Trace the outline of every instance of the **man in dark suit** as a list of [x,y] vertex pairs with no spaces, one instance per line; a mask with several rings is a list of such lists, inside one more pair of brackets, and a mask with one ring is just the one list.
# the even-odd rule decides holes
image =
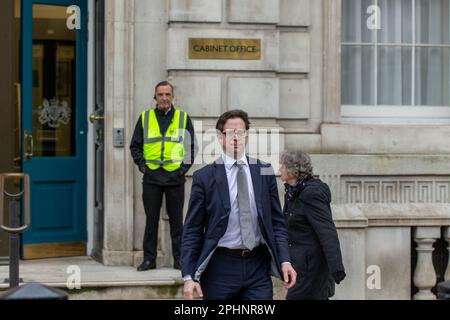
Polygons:
[[219,159],[194,173],[190,199],[182,236],[181,265],[184,282],[184,297],[191,300],[196,294],[207,299],[221,300],[228,299],[260,299],[269,300],[273,298],[273,289],[270,274],[284,279],[287,289],[296,283],[296,273],[290,262],[287,229],[281,209],[275,177],[271,166],[246,156],[245,149],[248,139],[249,122],[247,113],[238,109],[224,113],[219,119],[216,126],[219,141],[224,152]]

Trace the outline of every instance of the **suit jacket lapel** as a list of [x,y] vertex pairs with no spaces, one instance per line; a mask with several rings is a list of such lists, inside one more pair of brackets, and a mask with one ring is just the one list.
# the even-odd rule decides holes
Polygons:
[[230,213],[231,209],[229,193],[229,187],[224,164],[219,162],[220,161],[216,161],[214,165],[215,167],[215,171],[214,173],[217,185],[219,190],[219,194],[222,201],[223,206],[227,215]]
[[253,187],[254,191],[255,200],[258,212],[259,215],[262,216],[261,194],[261,185],[262,183],[261,170],[260,166],[256,163],[255,164],[251,163],[256,159],[251,159],[251,160],[247,157],[250,169],[252,180]]

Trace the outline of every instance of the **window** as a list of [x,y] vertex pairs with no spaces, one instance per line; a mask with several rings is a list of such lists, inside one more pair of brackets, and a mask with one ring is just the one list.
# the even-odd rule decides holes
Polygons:
[[[342,119],[394,119],[401,120],[414,119],[419,120],[433,119],[434,124],[439,119],[446,123],[450,123],[450,0],[342,0]],[[376,17],[377,11],[368,11],[369,8],[379,8],[379,25],[370,25],[371,18]]]

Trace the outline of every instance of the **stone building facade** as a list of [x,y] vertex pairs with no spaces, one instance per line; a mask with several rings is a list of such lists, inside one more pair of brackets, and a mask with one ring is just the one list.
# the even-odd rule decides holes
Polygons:
[[[450,123],[448,113],[406,117],[388,113],[382,117],[352,116],[341,103],[342,73],[343,0],[107,0],[105,6],[105,189],[103,262],[107,265],[138,265],[142,259],[142,241],[145,219],[141,196],[141,175],[134,165],[128,149],[113,147],[113,128],[125,128],[126,146],[130,142],[135,123],[142,111],[151,106],[154,84],[166,78],[175,85],[176,104],[188,112],[195,122],[201,143],[207,144],[204,133],[214,127],[218,115],[232,108],[243,108],[248,112],[258,135],[265,131],[277,132],[278,141],[271,143],[281,151],[286,148],[300,148],[311,153],[316,175],[329,184],[333,197],[333,213],[340,237],[347,277],[337,289],[337,299],[410,299],[415,294],[415,298],[435,298],[430,291],[437,279],[450,278],[450,270],[446,263],[433,267],[433,244],[450,238]],[[260,39],[262,56],[257,60],[227,60],[189,59],[189,38]],[[160,233],[158,266],[171,266],[168,218],[163,215]],[[185,211],[188,205],[191,173],[204,164],[201,147],[199,159],[188,174]],[[448,255],[443,241],[444,261]],[[280,196],[284,191],[280,181],[279,186]]]

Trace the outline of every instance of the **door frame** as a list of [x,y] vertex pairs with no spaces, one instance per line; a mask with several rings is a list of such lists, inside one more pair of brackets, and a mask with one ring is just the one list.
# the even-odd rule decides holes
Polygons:
[[[87,255],[91,257],[94,245],[94,224],[95,196],[95,158],[94,129],[92,124],[88,122],[87,147],[87,173],[92,173],[87,175],[87,186],[86,190],[87,194]],[[95,98],[95,73],[94,73],[96,64],[95,55],[95,6],[95,0],[88,0],[88,20],[87,31],[88,35],[87,48],[87,81],[88,85],[87,94],[87,117],[94,112]]]
[[[89,234],[88,225],[90,204],[88,203],[89,199],[89,187],[88,176],[89,157],[88,152],[90,148],[89,129],[87,121],[87,115],[92,104],[87,91],[92,87],[89,83],[88,71],[89,66],[88,64],[91,59],[88,49],[92,38],[85,39],[90,31],[89,26],[91,19],[87,20],[90,14],[89,5],[93,0],[86,0],[85,5],[81,4],[81,22],[82,28],[88,28],[85,32],[77,33],[77,38],[80,42],[76,49],[77,63],[76,94],[77,116],[76,127],[75,131],[78,137],[79,131],[84,131],[82,148],[77,142],[77,157],[83,160],[83,176],[80,185],[85,188],[82,197],[85,207],[81,211],[79,218],[81,219],[82,227],[86,236],[87,246],[89,241]],[[32,30],[33,18],[33,4],[39,4],[69,6],[73,4],[73,0],[21,0],[21,52],[20,50],[22,93],[22,130],[26,129],[25,112],[30,112],[29,108],[32,104],[32,94],[27,94],[32,88],[32,77],[29,73],[33,66],[32,47],[33,34],[28,31]],[[22,168],[24,168],[24,148],[25,142],[23,137],[21,142]],[[22,241],[22,252],[25,244]],[[87,67],[79,67],[78,63],[82,65]],[[84,210],[86,216],[81,215]],[[80,55],[80,50],[85,53]],[[27,2],[26,6],[23,2]]]

